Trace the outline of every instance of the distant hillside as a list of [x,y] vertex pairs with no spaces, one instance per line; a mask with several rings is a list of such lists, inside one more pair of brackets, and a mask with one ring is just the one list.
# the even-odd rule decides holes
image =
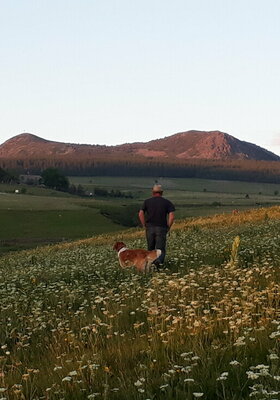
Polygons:
[[143,176],[162,177],[185,177],[196,178],[280,183],[280,157],[256,145],[241,141],[225,133],[217,131],[211,132],[189,131],[144,143],[132,143],[115,146],[74,144],[51,141],[26,133],[18,135],[8,140],[0,146],[0,167],[23,174],[41,174],[43,170],[49,167],[55,167],[68,176]]
[[99,153],[106,153],[107,146],[73,144],[50,141],[29,133],[23,133],[9,139],[0,146],[0,158],[7,158],[30,159],[34,158],[36,159],[44,157],[44,158],[53,157],[57,158],[64,157],[70,157],[74,156],[77,157],[92,156]]
[[161,139],[154,140],[144,143],[131,143],[114,146],[61,143],[44,139],[29,133],[23,133],[12,138],[0,145],[0,158],[34,159],[51,157],[54,158],[81,158],[102,157],[106,156],[107,160],[123,157],[133,159],[137,158],[185,160],[195,159],[220,160],[256,160],[279,161],[280,157],[273,153],[254,144],[241,141],[228,134],[218,131],[205,132],[192,130],[187,132],[178,133]]
[[228,134],[218,131],[213,131],[207,132],[194,130],[175,134],[161,139],[154,140],[146,143],[134,143],[121,145],[116,147],[133,153],[147,157],[165,157],[179,159],[197,159],[220,160],[256,160],[279,161],[280,157],[273,153],[254,144],[241,141]]

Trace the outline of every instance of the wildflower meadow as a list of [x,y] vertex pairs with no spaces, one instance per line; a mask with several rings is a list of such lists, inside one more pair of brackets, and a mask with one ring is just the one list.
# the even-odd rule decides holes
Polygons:
[[0,260],[0,400],[79,399],[137,400],[244,399],[280,399],[280,307],[280,207],[243,212],[237,215],[223,215],[177,222],[168,239],[168,253],[165,270],[142,275],[131,268],[123,270],[119,267],[116,253],[112,249],[115,240],[123,239],[129,248],[146,248],[143,230],[137,229],[118,234],[106,235],[74,243],[46,247],[5,255]]

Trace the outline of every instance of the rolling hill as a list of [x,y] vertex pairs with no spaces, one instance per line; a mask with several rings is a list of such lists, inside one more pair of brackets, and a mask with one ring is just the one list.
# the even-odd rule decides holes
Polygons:
[[0,158],[11,159],[31,159],[50,158],[79,158],[106,157],[107,160],[122,157],[134,159],[144,159],[146,158],[184,160],[196,159],[217,160],[255,160],[276,161],[280,160],[279,156],[265,149],[254,144],[239,140],[229,134],[218,131],[201,131],[191,130],[144,143],[128,143],[116,146],[94,145],[63,143],[44,139],[29,133],[23,133],[13,137],[0,145]]

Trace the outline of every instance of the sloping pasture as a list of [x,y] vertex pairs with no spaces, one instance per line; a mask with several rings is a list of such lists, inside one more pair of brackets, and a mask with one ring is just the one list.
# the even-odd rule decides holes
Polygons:
[[0,193],[0,214],[1,226],[6,228],[0,230],[0,253],[8,251],[34,247],[45,244],[80,238],[89,237],[109,231],[110,232],[121,230],[123,228],[100,214],[100,208],[103,203],[101,199],[97,202],[93,199],[85,199],[57,192],[55,197],[47,189],[45,195],[5,193]]
[[[0,214],[1,226],[6,228],[0,230],[0,254],[14,250],[33,248],[40,245],[90,237],[108,232],[113,232],[122,230],[129,226],[136,226],[138,222],[138,211],[144,199],[151,195],[151,188],[155,180],[150,177],[76,177],[69,180],[77,185],[82,184],[88,193],[93,192],[95,187],[100,187],[109,192],[113,191],[125,194],[130,193],[133,198],[89,196],[80,197],[38,186],[0,184]],[[231,213],[233,209],[242,210],[255,207],[279,205],[279,185],[265,183],[220,181],[196,179],[159,178],[165,190],[164,195],[173,201],[176,207],[176,219],[212,215],[218,213]]]
[[165,400],[182,399],[280,399],[279,339],[280,335],[279,283],[280,277],[280,206],[228,216],[224,215],[183,221],[174,226],[169,238],[168,257],[165,270],[141,276],[132,270],[121,270],[112,247],[114,240],[121,238],[131,247],[145,247],[144,234],[140,229],[107,235],[63,245],[57,245],[5,256],[0,259],[0,306],[1,314],[0,337],[0,397],[7,399],[110,399],[114,400],[149,399]]

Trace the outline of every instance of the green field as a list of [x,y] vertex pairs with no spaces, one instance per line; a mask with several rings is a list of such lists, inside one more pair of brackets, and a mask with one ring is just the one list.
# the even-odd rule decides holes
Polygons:
[[[175,203],[177,212],[176,214],[178,218],[182,218],[196,216],[210,215],[222,212],[230,212],[236,208],[241,210],[261,206],[268,206],[280,203],[280,185],[275,184],[226,181],[209,180],[201,179],[167,178],[157,178],[158,182],[164,187],[164,195]],[[122,191],[132,192],[133,196],[140,203],[147,197],[151,196],[151,188],[156,181],[150,178],[134,177],[70,177],[71,184],[80,184],[86,188],[91,192],[97,187],[112,189],[116,188]],[[215,206],[218,202],[222,206]],[[245,198],[247,194],[250,198]]]
[[[5,228],[0,230],[0,253],[61,241],[90,237],[97,234],[117,231],[137,223],[137,212],[144,199],[151,195],[151,188],[156,180],[150,178],[114,177],[70,177],[70,182],[76,185],[80,184],[89,192],[93,192],[95,187],[104,188],[108,190],[119,190],[123,193],[132,193],[133,199],[102,197],[80,197],[40,187],[23,185],[0,185],[0,216],[2,224]],[[279,204],[280,196],[274,193],[280,192],[279,185],[255,183],[193,179],[169,179],[157,178],[165,190],[164,195],[175,203],[176,209],[176,218],[184,218],[211,215],[219,213],[231,213],[233,209],[241,210],[256,207]],[[25,193],[15,194],[15,189]]]
[[[280,393],[280,250],[280,207],[241,213],[236,216],[224,215],[182,222],[172,229],[168,241],[166,270],[145,275],[137,273],[131,268],[123,270],[119,267],[116,253],[111,250],[116,235],[108,235],[93,239],[7,255],[0,258],[0,364],[1,372],[0,397],[9,400],[27,399],[38,400],[192,400],[196,399],[219,400],[280,399]],[[118,234],[130,248],[145,247],[144,233],[138,229]]]
[[155,178],[163,186],[166,191],[179,190],[190,192],[202,192],[205,188],[208,192],[225,193],[236,193],[245,194],[249,192],[252,194],[259,194],[260,192],[264,195],[273,195],[275,190],[280,191],[280,185],[278,184],[248,182],[232,181],[212,180],[188,178],[165,178],[137,177],[70,177],[70,182],[76,185],[80,184],[89,189],[93,189],[95,186],[102,187],[107,187],[111,188],[116,187],[126,190],[143,191],[147,194],[155,182]]
[[112,232],[122,229],[122,227],[114,223],[109,219],[100,214],[99,210],[104,202],[100,200],[97,205],[95,200],[91,199],[90,200],[68,195],[64,196],[58,192],[58,197],[54,197],[53,192],[47,192],[45,196],[35,194],[31,195],[27,194],[3,193],[0,194],[0,210],[1,226],[6,228],[0,230],[0,253],[15,250],[39,246],[39,245],[79,238],[91,237],[101,233]]

